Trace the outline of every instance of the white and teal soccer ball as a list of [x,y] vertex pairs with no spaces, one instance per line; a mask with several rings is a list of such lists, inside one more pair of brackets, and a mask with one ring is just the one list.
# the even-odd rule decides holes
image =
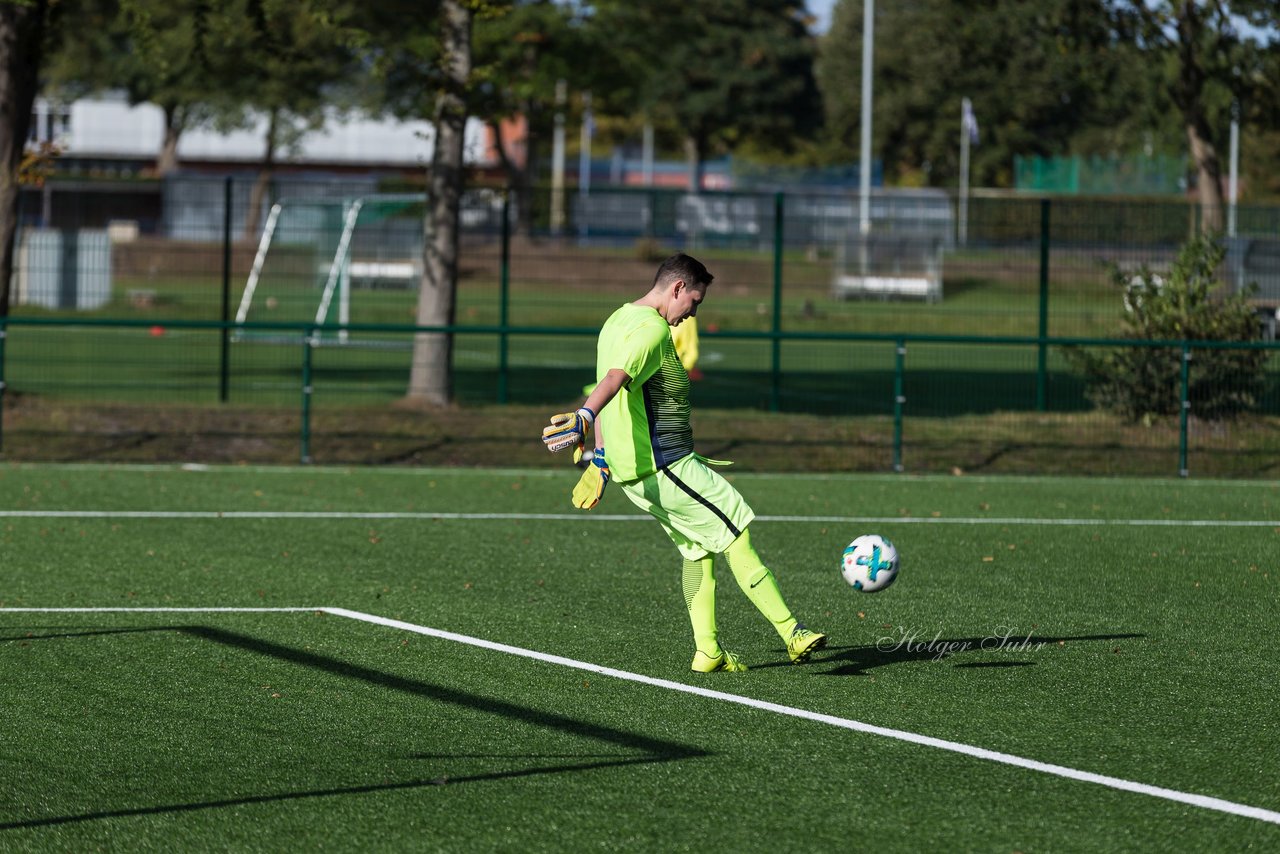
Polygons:
[[891,585],[897,577],[900,567],[900,559],[896,548],[889,540],[879,535],[870,534],[857,537],[844,549],[841,566],[841,574],[845,581],[856,590],[869,593],[883,590]]

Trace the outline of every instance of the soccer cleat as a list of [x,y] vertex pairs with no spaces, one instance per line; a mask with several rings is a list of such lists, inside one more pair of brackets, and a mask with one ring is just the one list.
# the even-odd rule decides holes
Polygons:
[[718,656],[712,657],[699,650],[696,653],[690,668],[695,672],[708,673],[720,671],[731,672],[743,672],[749,669],[737,655],[722,650]]
[[787,649],[793,664],[804,664],[814,652],[825,647],[827,640],[827,635],[809,630],[803,624],[797,623],[787,642]]

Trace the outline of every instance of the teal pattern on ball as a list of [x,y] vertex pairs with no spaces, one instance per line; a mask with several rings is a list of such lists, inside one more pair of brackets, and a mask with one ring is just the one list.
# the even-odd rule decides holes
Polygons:
[[[868,567],[868,574],[869,580],[873,582],[876,580],[878,572],[882,569],[887,569],[892,567],[892,561],[881,560],[881,548],[877,546],[873,548],[871,556],[857,558],[857,564]],[[886,539],[886,545],[890,545]]]

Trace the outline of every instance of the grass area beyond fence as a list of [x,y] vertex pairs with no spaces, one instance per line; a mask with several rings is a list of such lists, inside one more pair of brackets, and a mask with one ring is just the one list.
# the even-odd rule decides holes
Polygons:
[[[848,199],[749,193],[709,194],[695,204],[678,193],[599,190],[599,217],[585,232],[513,234],[511,206],[489,192],[472,197],[459,271],[452,369],[455,402],[465,407],[518,403],[553,411],[575,406],[593,375],[595,330],[614,308],[648,285],[659,258],[682,247],[705,259],[717,278],[700,317],[703,378],[692,387],[695,409],[735,412],[744,423],[754,411],[827,418],[870,440],[840,444],[821,457],[834,469],[993,470],[1260,474],[1275,439],[1269,426],[1280,414],[1280,349],[1273,343],[1274,317],[1260,317],[1260,340],[1237,345],[1268,350],[1259,380],[1241,376],[1239,394],[1246,417],[1223,423],[1204,422],[1193,391],[1204,375],[1194,353],[1228,344],[1201,341],[1137,342],[1119,339],[1125,302],[1110,271],[1164,270],[1194,224],[1187,203],[974,197],[965,242],[950,230],[954,199],[928,192],[876,225],[879,245],[860,247],[847,227]],[[96,270],[95,308],[70,308],[68,269],[24,269],[25,286],[0,339],[0,452],[17,453],[25,424],[56,432],[38,413],[64,412],[69,423],[97,423],[98,413],[179,406],[212,415],[238,407],[295,420],[301,459],[381,459],[380,454],[325,447],[326,436],[354,431],[324,421],[328,414],[393,411],[407,392],[421,249],[421,210],[399,209],[342,240],[342,198],[316,203],[334,216],[300,218],[272,244],[225,228],[244,216],[203,216],[237,197],[231,180],[182,187],[205,193],[201,229],[162,228],[111,244],[110,270]],[[1182,410],[1132,426],[1097,411],[1076,356],[1117,347],[1166,347],[1174,370],[1158,372]],[[848,277],[911,278],[914,238],[926,235],[941,287],[933,300],[877,297],[843,289]],[[663,228],[635,232],[637,211],[661,209]],[[694,222],[717,211],[734,214],[721,225]],[[1223,264],[1235,276],[1248,266],[1238,253]],[[1240,221],[1256,225],[1269,221],[1257,211]]]

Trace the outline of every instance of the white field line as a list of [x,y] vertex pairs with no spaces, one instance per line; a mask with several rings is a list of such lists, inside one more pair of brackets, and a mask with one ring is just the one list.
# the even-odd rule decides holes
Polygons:
[[[122,519],[335,520],[377,520],[560,521],[586,522],[647,521],[651,518],[645,514],[500,513],[425,511],[416,512],[342,511],[186,511],[106,510],[0,510],[0,518],[65,519]],[[1280,528],[1280,520],[1146,519],[999,517],[913,517],[760,515],[755,518],[763,522],[892,525],[1028,525],[1080,527],[1084,526],[1237,528]]]
[[328,610],[322,607],[309,608],[305,607],[6,607],[0,606],[0,614],[9,613],[293,613],[308,612],[313,613]]
[[318,612],[494,651],[608,677],[720,701],[872,735],[884,737],[1086,783],[1186,804],[1201,808],[1280,825],[1280,812],[1208,796],[1185,792],[1076,769],[902,730],[888,728],[761,700],[620,670],[577,660],[351,610],[331,607],[307,608],[79,608],[0,608],[0,614],[33,612],[37,613],[140,612],[159,613]]
[[[485,476],[560,477],[566,474],[567,466],[556,468],[479,468],[430,466],[416,467],[392,466],[258,465],[183,463],[67,463],[12,462],[0,464],[0,470],[54,471],[210,473],[216,474],[330,475],[347,476],[374,475],[428,477],[457,476]],[[1061,475],[1045,476],[1002,474],[965,474],[961,476],[937,473],[817,472],[783,473],[736,471],[730,474],[735,479],[875,482],[896,483],[1030,483],[1046,485],[1062,483],[1087,483],[1102,486],[1118,484],[1148,484],[1156,486],[1256,488],[1280,491],[1280,481],[1273,479],[1186,479],[1175,477],[1121,477]]]

